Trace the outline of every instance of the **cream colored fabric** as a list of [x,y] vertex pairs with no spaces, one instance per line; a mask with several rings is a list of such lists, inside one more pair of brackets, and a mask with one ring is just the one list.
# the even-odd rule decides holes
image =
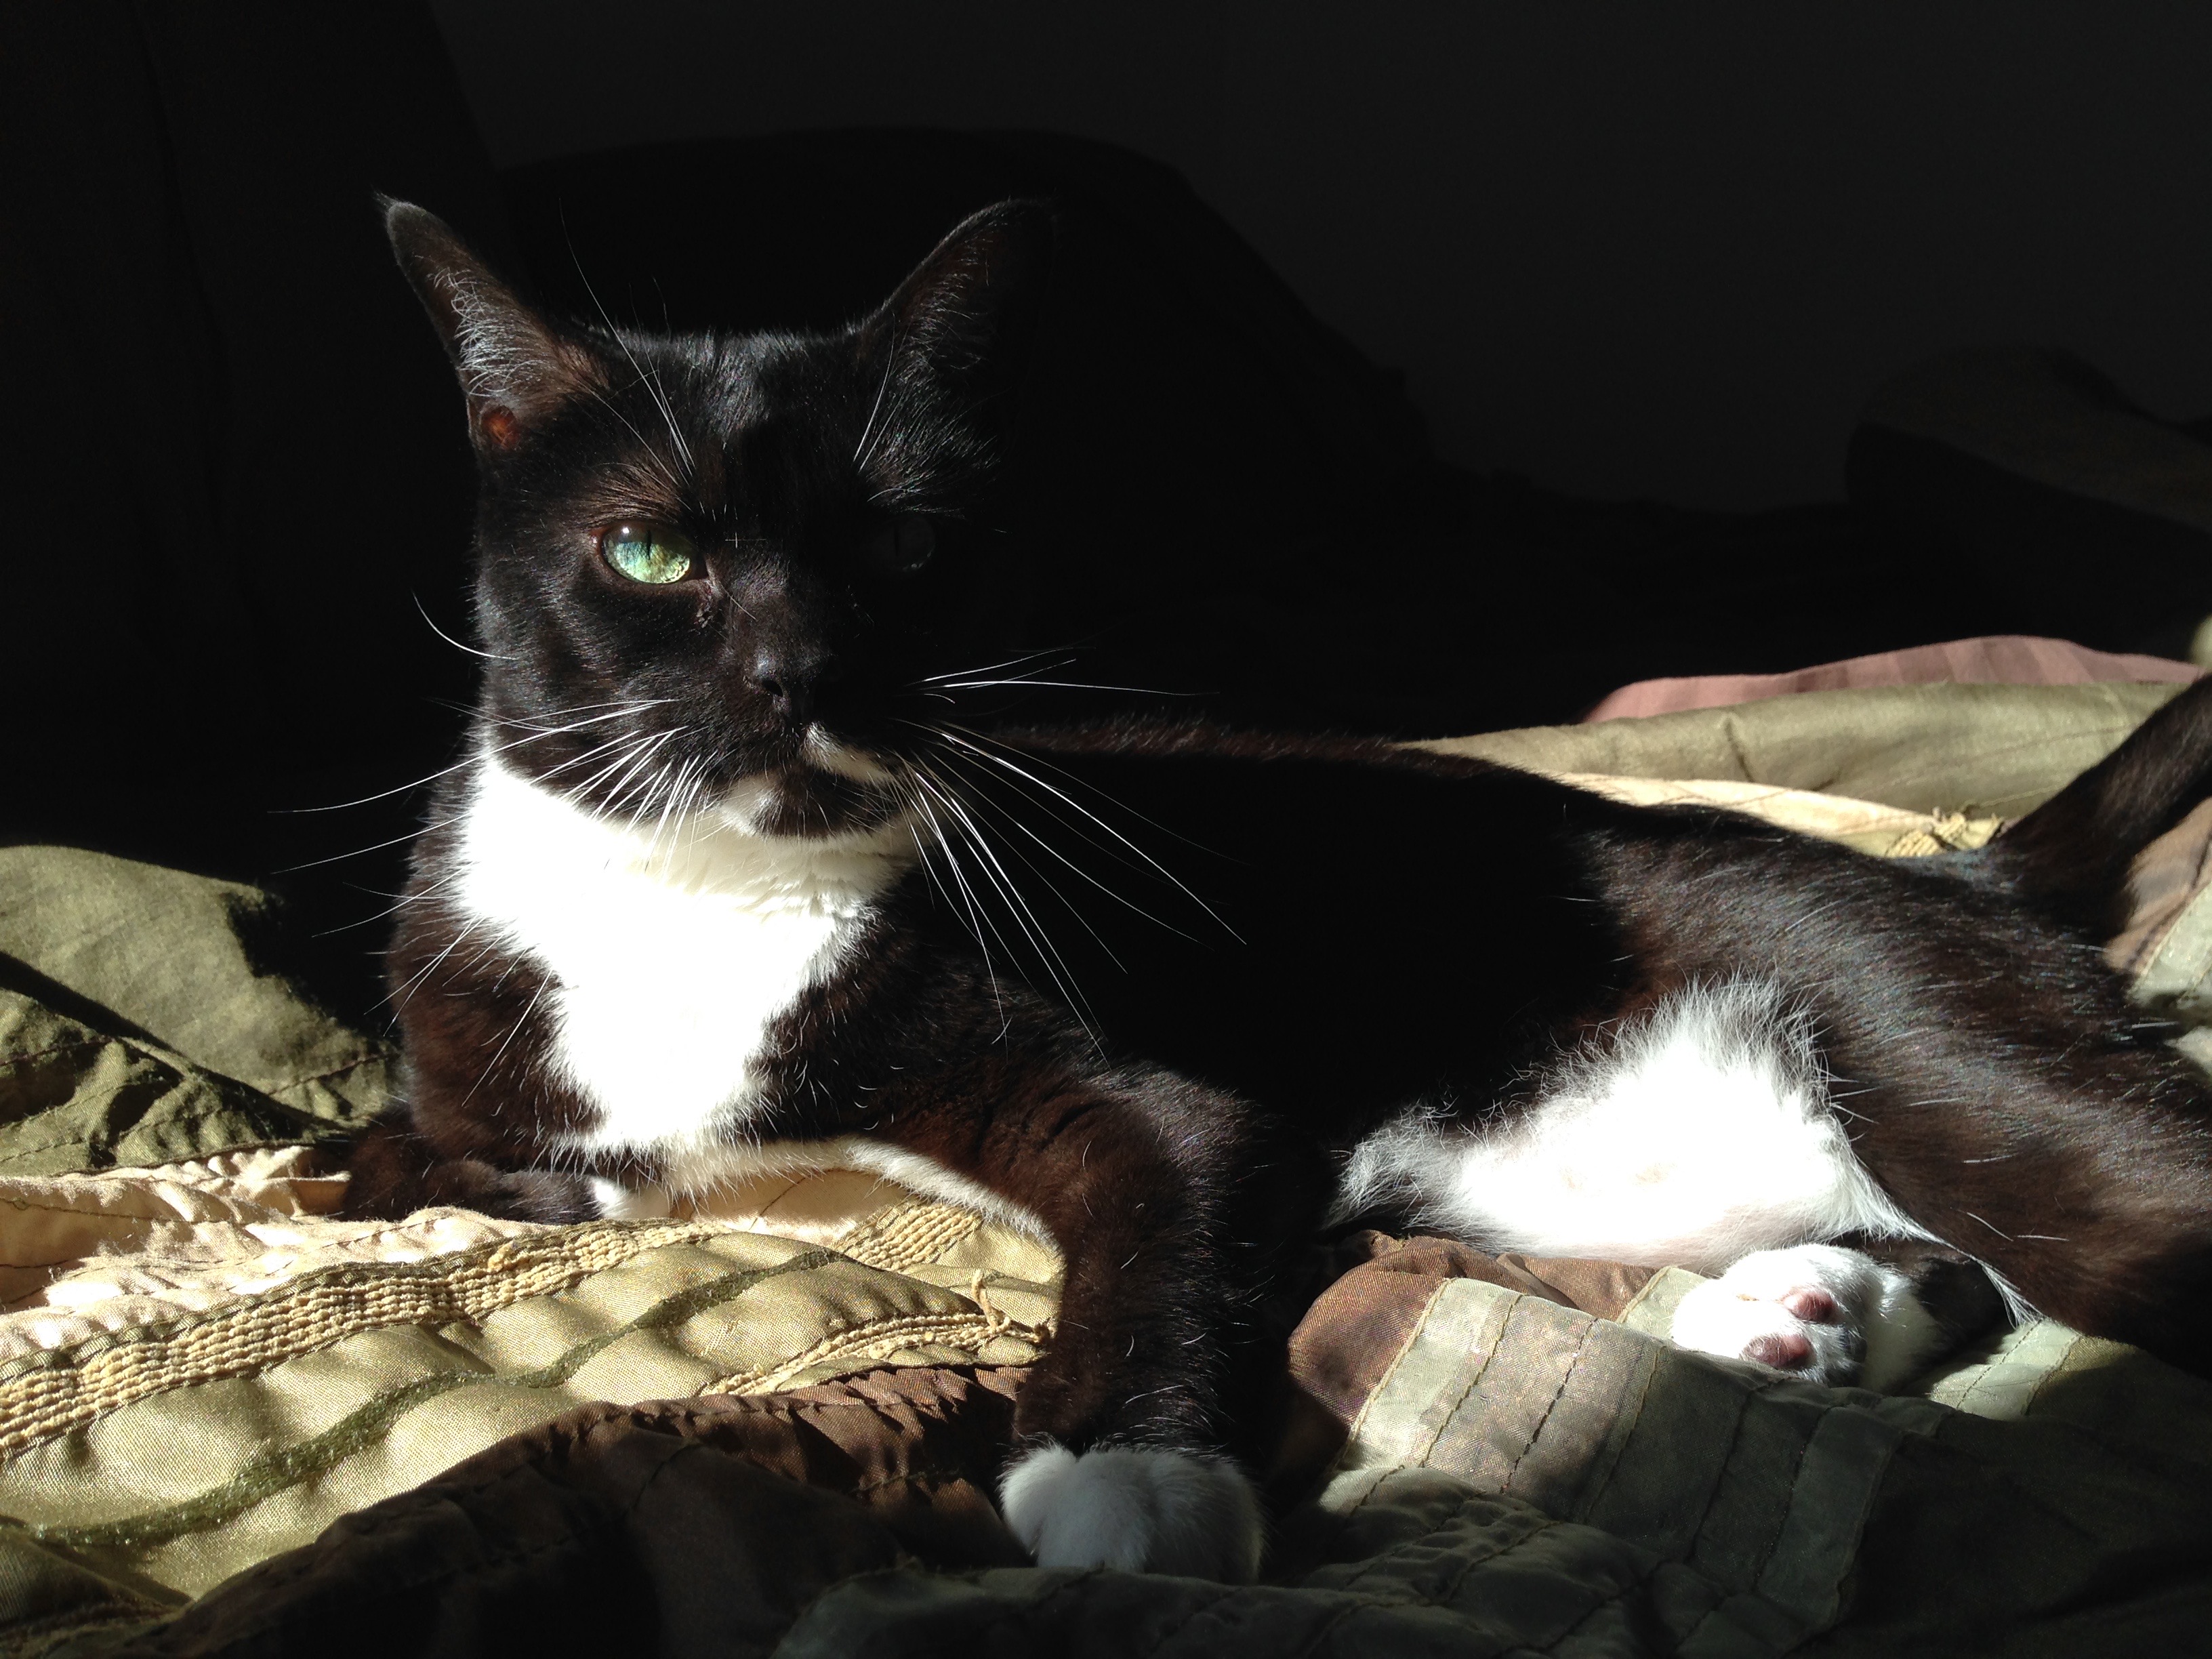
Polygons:
[[1726,780],[1876,801],[1905,811],[2001,818],[2018,818],[2104,755],[2180,688],[2172,684],[2112,684],[2037,686],[1941,684],[1810,692],[1729,708],[1569,726],[1542,727],[1426,742],[1420,746],[1540,771],[1654,778]]
[[1676,1350],[1644,1332],[1472,1278],[1438,1281],[1421,1325],[1364,1402],[1315,1513],[1290,1515],[1276,1535],[1271,1583],[1240,1587],[1116,1572],[878,1571],[848,1576],[812,1601],[775,1647],[780,1659],[923,1659],[947,1652],[1195,1659],[1286,1655],[1395,1659],[1411,1655],[1778,1659],[1784,1655],[2162,1655],[2200,1650],[2212,1595],[2203,1571],[2212,1530],[2203,1494],[2212,1476],[2212,1387],[2130,1352],[2039,1328],[1960,1376],[1960,1412],[1930,1399],[1825,1389]]
[[20,1285],[36,1283],[0,1321],[0,1529],[173,1599],[194,1595],[244,1565],[310,1538],[340,1514],[415,1485],[510,1432],[585,1401],[775,1390],[888,1364],[1025,1364],[1048,1339],[1056,1304],[1058,1257],[1039,1241],[856,1171],[769,1178],[723,1194],[710,1212],[658,1221],[555,1228],[437,1209],[393,1224],[331,1219],[343,1184],[304,1149],[282,1149],[149,1170],[0,1182],[0,1212],[26,1218],[5,1229]]
[[[873,1269],[825,1249],[696,1222],[660,1222],[549,1230],[415,1264],[357,1264],[308,1275],[215,1313],[53,1352],[50,1365],[7,1368],[0,1506],[31,1540],[106,1571],[190,1595],[268,1553],[311,1538],[337,1515],[413,1486],[506,1435],[575,1405],[789,1386],[885,1364],[1018,1363],[1035,1358],[1044,1327],[920,1279]],[[1044,1286],[1012,1286],[1005,1301],[1045,1306]]]
[[1738,811],[1808,835],[1843,842],[1861,851],[1887,856],[1918,856],[1986,845],[2005,820],[1957,811],[1917,811],[1841,796],[1730,779],[1668,779],[1620,776],[1552,770],[1546,775],[1636,806],[1704,805]]
[[[1050,1337],[1060,1263],[1038,1241],[857,1171],[763,1178],[668,1220],[552,1229],[441,1210],[391,1224],[334,1221],[340,1180],[307,1148],[262,1146],[147,1169],[52,1175],[43,1147],[22,1152],[0,1188],[0,1556],[16,1544],[88,1566],[167,1605],[575,1402],[780,1389],[891,1364],[1024,1363]],[[1866,716],[1839,738],[1836,710],[1734,711],[1437,744],[1541,770],[1623,800],[1720,806],[1897,856],[1974,846],[2101,754],[2172,688],[2106,686],[2045,703],[2014,688],[1901,688],[1902,699],[1847,693]],[[2114,949],[2158,995],[2185,1003],[2212,975],[2211,817],[2191,841],[2179,831],[2138,870],[2139,927]],[[288,1109],[353,1109],[310,1073],[328,1060],[370,1078],[385,1060],[355,1045],[322,1055],[288,1006],[266,1009],[240,1002],[283,1037],[224,1057]],[[2102,1351],[2050,1327],[2033,1327],[1944,1396],[1970,1412],[2039,1398],[2060,1372],[2079,1399]],[[1470,1383],[1446,1352],[1469,1334],[1444,1320],[1401,1361],[1392,1400],[1408,1407],[1433,1369],[1430,1404],[1471,1387],[1561,1397],[1567,1373],[1520,1352]],[[1662,1273],[1615,1330],[1657,1334],[1692,1275]],[[106,937],[45,959],[131,981],[127,939]],[[189,1012],[153,982],[123,1014],[162,1033],[191,1030]],[[1796,1629],[1816,1623],[1831,1559],[1785,1606]],[[1381,1468],[1382,1418],[1363,1427],[1345,1476]],[[1510,1316],[1528,1332],[1578,1317],[1528,1304]],[[1565,1406],[1560,1425],[1596,1421],[1612,1396]],[[1505,1319],[1486,1290],[1457,1314]],[[188,920],[207,908],[186,884],[172,908]],[[2002,708],[1935,694],[2002,690]],[[1631,1370],[1677,1364],[1638,1349]],[[87,1142],[126,1147],[125,1125]],[[1543,1340],[1583,1343],[1582,1324]],[[239,1133],[267,1133],[238,1108]],[[106,881],[109,860],[76,872]]]

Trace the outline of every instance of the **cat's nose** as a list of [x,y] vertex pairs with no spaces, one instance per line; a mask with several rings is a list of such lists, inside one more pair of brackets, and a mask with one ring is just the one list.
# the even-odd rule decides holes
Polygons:
[[836,679],[839,667],[834,657],[826,653],[796,650],[764,650],[754,657],[749,676],[753,688],[768,699],[779,718],[793,726],[803,726],[811,721],[818,708],[823,690]]

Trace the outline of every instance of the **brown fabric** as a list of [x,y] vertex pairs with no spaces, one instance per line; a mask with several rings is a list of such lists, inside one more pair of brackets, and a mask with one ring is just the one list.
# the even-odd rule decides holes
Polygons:
[[465,1656],[570,1653],[733,1656],[767,1653],[799,1612],[829,1585],[852,1575],[921,1562],[954,1570],[1025,1562],[986,1496],[1007,1447],[1018,1369],[953,1370],[913,1368],[775,1395],[581,1407],[469,1459],[440,1479],[337,1522],[315,1542],[245,1572],[173,1620],[106,1651],[133,1655],[270,1656],[330,1651]]
[[571,1653],[920,1658],[945,1653],[1211,1659],[1290,1653],[1392,1659],[1405,1653],[1588,1655],[1956,1652],[1980,1644],[2072,1655],[2171,1651],[2212,1612],[2212,1512],[2202,1503],[2206,1387],[2130,1352],[2074,1337],[2062,1364],[2024,1352],[2053,1333],[2039,1326],[1984,1366],[1996,1416],[1965,1416],[1928,1400],[1820,1389],[1673,1350],[1635,1328],[1672,1277],[1606,1263],[1487,1256],[1454,1243],[1353,1237],[1291,1343],[1299,1401],[1333,1436],[1285,1438],[1274,1534],[1263,1584],[1241,1589],[1165,1577],[1030,1568],[989,1504],[1023,1374],[1018,1368],[903,1368],[767,1396],[587,1406],[514,1437],[170,1613],[149,1606],[13,1650],[86,1658],[260,1659],[303,1652],[467,1656]]
[[1353,1235],[1337,1245],[1323,1273],[1334,1275],[1292,1334],[1287,1354],[1291,1388],[1262,1483],[1273,1506],[1281,1510],[1302,1498],[1343,1447],[1350,1425],[1419,1329],[1443,1283],[1472,1278],[1605,1318],[1618,1318],[1652,1277],[1655,1269],[1601,1261],[1489,1255],[1459,1242],[1427,1237],[1402,1240],[1368,1230]]
[[[1024,1368],[908,1368],[775,1395],[584,1407],[499,1443],[427,1484],[339,1521],[313,1542],[241,1573],[166,1622],[81,1634],[72,1653],[234,1659],[329,1650],[424,1656],[649,1651],[675,1656],[766,1654],[824,1589],[854,1575],[915,1565],[955,1572],[1027,1564],[990,1499],[1012,1446],[1012,1418]],[[1367,1233],[1344,1241],[1323,1271],[1343,1269],[1298,1326],[1291,1343],[1295,1397],[1267,1485],[1284,1508],[1311,1492],[1443,1285],[1472,1278],[1604,1316],[1621,1311],[1652,1273],[1616,1263],[1486,1255],[1458,1243]]]
[[2186,683],[2203,672],[2189,663],[2140,654],[2106,653],[2066,641],[2025,635],[1992,635],[1895,650],[1778,673],[1656,678],[1624,686],[1607,695],[1583,718],[1589,722],[1717,708],[1797,693],[1875,686],[1948,683],[2052,685],[2101,683]]
[[1606,1318],[1617,1318],[1656,1271],[1613,1261],[1525,1256],[1516,1252],[1496,1257],[1455,1241],[1425,1237],[1401,1241],[1378,1231],[1357,1233],[1339,1248],[1337,1261],[1346,1269],[1318,1297],[1291,1340],[1290,1370],[1296,1386],[1347,1425],[1415,1330],[1440,1284],[1452,1279],[1474,1278]]

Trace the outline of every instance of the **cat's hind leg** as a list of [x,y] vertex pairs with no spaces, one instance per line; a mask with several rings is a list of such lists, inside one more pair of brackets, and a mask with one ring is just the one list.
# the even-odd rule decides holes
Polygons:
[[1957,1253],[1912,1242],[1885,1241],[1863,1249],[1829,1243],[1752,1252],[1682,1297],[1670,1332],[1677,1346],[1717,1356],[1748,1360],[1821,1384],[1890,1390],[1963,1342],[1996,1327],[2005,1315],[2001,1295],[1978,1264]]
[[1822,1384],[1889,1388],[1917,1370],[1936,1347],[1940,1334],[1904,1276],[1855,1251],[1822,1243],[1754,1252],[1685,1295],[1675,1313],[1670,1334],[1677,1346],[1716,1356],[1746,1359]]
[[1746,1255],[1856,1234],[1906,1237],[1918,1231],[1857,1162],[1806,1019],[1772,981],[1745,978],[1683,986],[1638,1017],[1608,1026],[1524,1082],[1517,1097],[1467,1111],[1413,1109],[1370,1134],[1353,1152],[1343,1172],[1334,1220],[1373,1213],[1462,1239],[1484,1249],[1606,1259],[1719,1273]]

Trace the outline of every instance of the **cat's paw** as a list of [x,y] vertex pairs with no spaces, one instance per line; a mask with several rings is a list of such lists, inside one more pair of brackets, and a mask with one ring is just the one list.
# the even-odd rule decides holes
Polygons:
[[1248,1583],[1256,1576],[1264,1538],[1260,1508],[1249,1480],[1231,1462],[1164,1450],[1104,1446],[1077,1455],[1055,1443],[1023,1454],[1010,1468],[1001,1481],[1001,1508],[1007,1524],[1042,1566],[1100,1566]]
[[1940,1333],[1905,1276],[1857,1251],[1831,1245],[1804,1245],[1753,1253],[1684,1297],[1674,1315],[1671,1335],[1677,1345],[1694,1351],[1755,1362],[1821,1385],[1887,1389],[1907,1377],[1940,1343]]

